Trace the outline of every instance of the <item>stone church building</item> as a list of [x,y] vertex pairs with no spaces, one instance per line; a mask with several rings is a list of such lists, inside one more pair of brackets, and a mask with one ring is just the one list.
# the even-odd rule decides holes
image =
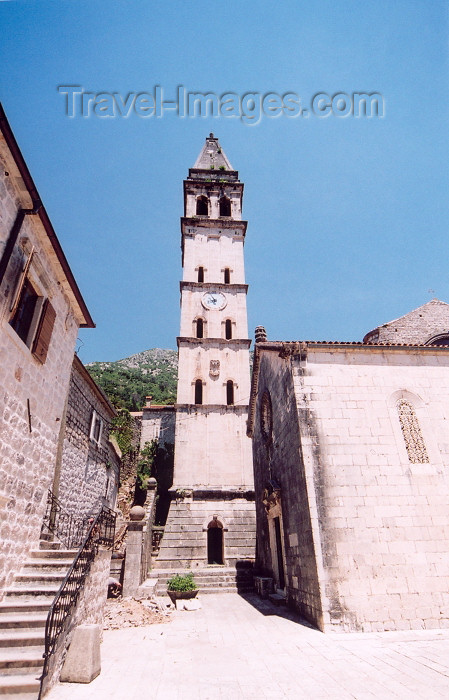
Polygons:
[[278,589],[292,606],[323,631],[375,631],[449,627],[449,473],[449,305],[435,299],[404,316],[370,331],[361,342],[268,342],[263,327],[257,330],[248,429],[253,445],[257,523],[257,565],[264,574],[274,577]]

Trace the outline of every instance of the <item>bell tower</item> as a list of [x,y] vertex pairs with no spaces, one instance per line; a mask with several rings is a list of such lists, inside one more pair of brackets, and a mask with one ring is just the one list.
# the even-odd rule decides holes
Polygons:
[[182,562],[194,567],[216,564],[233,564],[236,560],[253,559],[255,523],[251,441],[245,436],[250,388],[249,346],[246,303],[247,291],[244,269],[244,245],[247,223],[241,219],[243,186],[215,136],[210,134],[184,184],[184,215],[181,219],[181,240],[183,275],[180,285],[181,299],[180,334],[178,338],[178,379],[176,413],[174,473],[171,504],[166,529],[171,533],[172,555],[168,550],[169,543],[165,534],[158,559],[173,567]]
[[211,133],[184,185],[184,216],[181,220],[183,277],[181,284],[181,321],[178,342],[179,359],[174,484],[180,488],[201,486],[215,489],[253,487],[251,449],[246,433],[247,408],[250,394],[249,349],[246,302],[247,288],[244,271],[244,243],[247,225],[241,218],[243,187],[217,139]]

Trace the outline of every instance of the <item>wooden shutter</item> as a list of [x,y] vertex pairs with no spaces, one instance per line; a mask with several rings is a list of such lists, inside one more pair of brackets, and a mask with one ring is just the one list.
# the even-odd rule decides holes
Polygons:
[[43,364],[46,360],[49,346],[54,325],[56,314],[54,309],[48,300],[46,300],[41,316],[33,345],[32,352],[39,361]]

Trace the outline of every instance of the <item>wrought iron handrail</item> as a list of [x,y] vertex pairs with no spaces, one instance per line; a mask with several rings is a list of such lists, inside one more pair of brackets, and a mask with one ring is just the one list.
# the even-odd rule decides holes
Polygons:
[[43,521],[43,525],[52,533],[69,549],[80,546],[92,521],[95,516],[89,515],[82,518],[77,517],[73,514],[67,512],[52,491],[48,490],[47,505]]
[[44,662],[39,697],[41,698],[44,679],[48,672],[48,665],[50,657],[54,653],[59,635],[62,631],[67,620],[73,613],[77,601],[100,545],[112,549],[114,538],[116,513],[103,505],[102,511],[92,520],[88,531],[70,568],[57,593],[48,613],[45,631],[45,641]]

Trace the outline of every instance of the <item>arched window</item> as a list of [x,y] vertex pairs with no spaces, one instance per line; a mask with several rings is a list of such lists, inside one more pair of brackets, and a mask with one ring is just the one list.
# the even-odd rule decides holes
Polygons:
[[232,339],[232,322],[230,319],[226,319],[225,322],[225,338],[228,339]]
[[429,458],[416,414],[413,405],[404,399],[400,399],[397,403],[398,416],[402,432],[409,461],[413,464],[418,464],[429,463]]
[[204,322],[202,318],[198,318],[196,321],[196,337],[199,338],[203,338],[204,336]]
[[201,196],[197,198],[196,205],[196,214],[199,215],[204,216],[208,216],[209,214],[209,203],[208,198],[204,196]]
[[203,387],[202,380],[198,378],[195,382],[195,404],[198,405],[202,405],[203,401]]
[[230,270],[229,268],[225,268],[224,271],[224,283],[226,284],[230,284]]
[[222,196],[219,201],[219,214],[220,216],[229,217],[231,216],[231,203],[228,197],[224,196]]
[[433,337],[425,343],[426,345],[443,346],[449,346],[449,334],[445,333]]
[[198,281],[199,283],[203,283],[204,281],[204,267],[200,266],[198,269]]
[[234,403],[234,383],[232,380],[228,380],[226,384],[226,395],[227,405],[233,405]]

